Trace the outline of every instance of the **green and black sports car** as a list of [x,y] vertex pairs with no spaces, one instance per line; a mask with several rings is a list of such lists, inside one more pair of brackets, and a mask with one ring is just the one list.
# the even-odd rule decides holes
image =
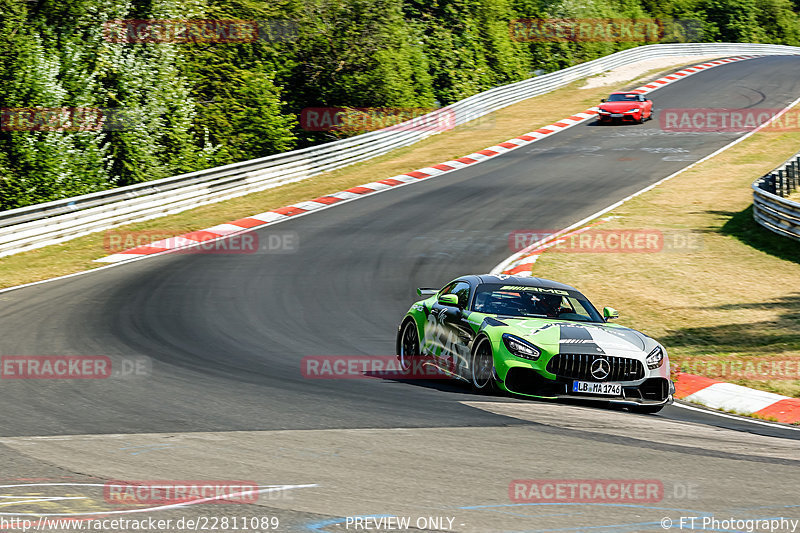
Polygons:
[[584,295],[571,286],[540,278],[499,275],[467,275],[450,282],[441,289],[418,289],[419,294],[428,298],[415,302],[399,325],[397,337],[397,352],[402,368],[410,368],[419,357],[446,375],[469,382],[477,392],[503,391],[528,397],[596,399],[624,405],[637,412],[654,413],[673,400],[674,386],[670,379],[669,363],[666,349],[655,340],[637,331],[608,322],[619,315],[614,309],[604,308],[602,317]]

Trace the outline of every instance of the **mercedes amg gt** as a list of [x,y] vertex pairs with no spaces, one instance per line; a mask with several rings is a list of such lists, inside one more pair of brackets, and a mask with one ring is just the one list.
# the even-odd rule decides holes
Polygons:
[[611,322],[619,316],[614,309],[606,307],[601,315],[585,296],[571,286],[541,278],[498,275],[468,275],[453,280],[441,289],[427,288],[418,289],[418,294],[426,298],[415,302],[399,324],[396,346],[400,366],[406,370],[421,359],[445,375],[470,383],[476,392],[502,392],[538,398],[575,398],[601,400],[625,406],[635,412],[654,413],[673,400],[674,386],[671,380],[667,351],[660,343],[642,333]]

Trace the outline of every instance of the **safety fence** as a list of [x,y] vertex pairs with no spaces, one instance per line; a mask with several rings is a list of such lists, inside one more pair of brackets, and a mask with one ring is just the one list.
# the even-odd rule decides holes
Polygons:
[[800,188],[800,151],[781,166],[755,181],[752,186],[754,191],[753,198],[753,214],[757,223],[773,232],[793,239],[800,240],[800,202],[789,200],[788,196]]
[[[0,212],[0,256],[7,255],[56,243],[124,224],[146,220],[297,181],[383,155],[395,149],[413,144],[442,130],[434,127],[409,127],[410,122],[332,142],[262,158],[41,204]],[[415,119],[415,123],[435,124],[444,118],[451,127],[458,126],[505,107],[567,85],[578,79],[594,75],[631,63],[649,59],[698,55],[725,57],[739,55],[800,55],[800,48],[780,45],[733,43],[677,43],[651,45],[633,48],[565,69],[485,91]]]

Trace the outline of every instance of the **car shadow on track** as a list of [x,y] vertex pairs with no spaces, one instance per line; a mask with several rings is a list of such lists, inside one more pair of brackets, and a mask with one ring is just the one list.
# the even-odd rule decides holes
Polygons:
[[474,392],[468,383],[457,379],[414,379],[387,377],[377,373],[365,372],[365,376],[377,378],[386,381],[441,391],[446,393],[465,394],[470,396],[473,401],[508,402],[559,404],[615,411],[624,411],[624,407],[617,404],[595,400],[563,399],[531,398],[502,392],[498,392],[490,394]]
[[637,126],[641,126],[646,124],[652,120],[656,120],[654,116],[652,119],[648,119],[641,123],[633,121],[606,122],[601,122],[597,120],[594,120],[585,124],[588,127],[618,127],[622,126],[626,127]]

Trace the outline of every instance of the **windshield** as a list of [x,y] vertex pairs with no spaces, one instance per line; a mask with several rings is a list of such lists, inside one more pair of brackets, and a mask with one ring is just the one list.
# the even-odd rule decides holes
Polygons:
[[593,306],[583,295],[576,291],[553,289],[536,287],[495,284],[483,284],[478,287],[475,294],[472,310],[480,313],[519,317],[541,317],[584,322],[603,322],[602,318]]
[[638,94],[611,94],[606,101],[609,102],[632,101],[638,101]]

